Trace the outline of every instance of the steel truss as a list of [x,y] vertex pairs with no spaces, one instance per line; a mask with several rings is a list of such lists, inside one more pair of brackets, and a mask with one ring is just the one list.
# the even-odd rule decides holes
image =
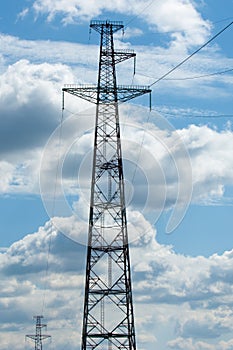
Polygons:
[[92,21],[90,27],[96,30],[100,35],[100,49],[98,82],[97,86],[87,86],[65,85],[63,91],[92,102],[96,104],[96,116],[93,163],[91,190],[89,225],[86,271],[86,276],[82,341],[82,350],[93,349],[110,350],[135,350],[136,348],[130,265],[125,202],[123,169],[118,106],[119,101],[124,102],[141,95],[152,92],[147,86],[117,86],[115,65],[130,58],[135,58],[135,53],[130,50],[124,51],[114,50],[113,34],[124,27],[122,22],[104,21]]
[[36,333],[34,334],[30,334],[26,335],[26,338],[30,338],[30,339],[34,340],[35,346],[34,350],[42,350],[43,340],[50,338],[51,338],[51,336],[47,334],[42,334],[42,330],[47,328],[47,325],[43,323],[41,323],[43,316],[39,315],[41,316],[36,316],[32,317],[36,320]]

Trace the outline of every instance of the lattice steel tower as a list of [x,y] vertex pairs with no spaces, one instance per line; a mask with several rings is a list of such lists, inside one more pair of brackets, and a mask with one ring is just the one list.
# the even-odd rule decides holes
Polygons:
[[124,182],[121,143],[118,107],[118,101],[124,102],[141,95],[152,92],[149,88],[144,86],[117,86],[115,65],[136,55],[132,50],[114,50],[113,34],[124,27],[122,22],[104,21],[92,21],[90,27],[96,30],[100,35],[100,50],[98,80],[97,86],[87,85],[83,86],[67,85],[62,90],[87,100],[96,104],[96,116],[91,191],[87,256],[82,342],[82,350],[92,349],[111,350],[136,350],[130,266],[124,186]]
[[36,334],[30,334],[26,335],[26,338],[30,338],[30,339],[34,340],[35,346],[34,350],[42,350],[43,339],[44,340],[50,338],[51,338],[51,336],[46,334],[42,334],[42,329],[46,329],[47,325],[42,323],[41,322],[41,318],[42,320],[43,316],[35,316],[33,317],[36,321]]

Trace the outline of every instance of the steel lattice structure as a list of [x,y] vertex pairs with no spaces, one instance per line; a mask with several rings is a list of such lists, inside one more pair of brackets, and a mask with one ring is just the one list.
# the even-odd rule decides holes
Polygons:
[[65,85],[63,91],[87,100],[96,104],[96,118],[94,142],[93,163],[91,190],[89,226],[86,271],[86,276],[82,341],[82,350],[92,349],[110,350],[135,350],[136,348],[130,265],[124,186],[123,168],[118,105],[119,101],[125,102],[138,96],[151,92],[150,88],[145,86],[117,86],[116,77],[116,64],[136,56],[134,52],[129,50],[124,51],[114,50],[113,34],[124,27],[122,22],[104,21],[92,21],[90,27],[96,30],[100,35],[100,50],[98,80],[97,86],[87,85]]
[[26,335],[26,338],[30,338],[30,339],[34,340],[35,346],[34,350],[42,350],[43,339],[44,340],[50,338],[51,338],[51,336],[46,334],[42,334],[42,329],[46,329],[47,325],[42,323],[41,324],[41,319],[44,317],[40,315],[41,316],[36,316],[32,317],[36,320],[36,334],[30,334]]

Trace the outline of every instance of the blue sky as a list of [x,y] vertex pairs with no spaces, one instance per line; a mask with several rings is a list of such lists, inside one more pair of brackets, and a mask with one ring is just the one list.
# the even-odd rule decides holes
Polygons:
[[[0,4],[0,72],[1,76],[0,109],[0,201],[1,219],[0,238],[1,282],[0,303],[2,311],[0,327],[3,350],[24,348],[24,335],[33,328],[32,315],[43,312],[48,322],[49,332],[54,339],[48,348],[61,350],[68,346],[72,350],[78,347],[81,324],[85,247],[80,244],[86,241],[91,161],[94,107],[87,102],[66,96],[63,124],[61,129],[61,89],[65,83],[96,83],[98,62],[99,36],[94,32],[89,33],[89,22],[93,19],[123,20],[126,32],[115,35],[115,48],[132,49],[137,53],[136,72],[133,76],[133,61],[118,66],[118,84],[150,85],[206,42],[233,20],[233,0],[217,1],[162,0],[154,1],[81,1],[43,0],[13,1]],[[121,115],[129,228],[133,240],[131,250],[138,348],[145,349],[225,350],[233,348],[232,279],[233,254],[232,221],[233,187],[233,163],[232,100],[233,90],[232,25],[201,51],[167,77],[152,86],[152,111],[148,111],[148,97],[144,96],[120,108]],[[170,217],[172,230],[167,234],[167,227]]]

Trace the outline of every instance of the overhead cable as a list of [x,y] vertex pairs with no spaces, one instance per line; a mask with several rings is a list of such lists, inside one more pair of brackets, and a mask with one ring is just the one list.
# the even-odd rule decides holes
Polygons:
[[153,0],[148,4],[137,14],[130,19],[132,20],[130,20],[125,24],[124,28],[128,27],[131,22],[132,22],[137,18],[147,9],[153,4],[155,0]]
[[218,75],[220,75],[231,72],[233,71],[233,68],[228,68],[230,69],[224,69],[226,70],[216,72],[203,74],[198,76],[187,77],[181,78],[169,78],[165,80],[189,80],[198,79],[202,78],[207,77]]
[[168,114],[164,113],[167,117],[168,118],[176,118],[177,120],[177,117],[182,119],[183,118],[190,118],[195,119],[199,118],[212,119],[225,118],[229,119],[227,118],[233,118],[233,115],[223,115],[225,114],[219,115],[181,115],[169,113]]
[[227,29],[233,24],[233,21],[231,22],[216,34],[210,39],[206,42],[200,47],[187,57],[177,65],[170,70],[166,73],[156,80],[151,84],[149,85],[150,87],[154,85],[165,78],[166,77],[182,65],[206,46],[215,39]]
[[[227,68],[223,70],[210,73],[207,73],[195,76],[195,75],[193,76],[177,78],[168,78],[163,80],[166,80],[172,81],[183,80],[187,80],[200,79],[206,77],[218,75],[222,75],[228,73],[233,72],[233,68]],[[137,74],[148,78],[152,78],[151,76],[140,73],[137,73]]]

